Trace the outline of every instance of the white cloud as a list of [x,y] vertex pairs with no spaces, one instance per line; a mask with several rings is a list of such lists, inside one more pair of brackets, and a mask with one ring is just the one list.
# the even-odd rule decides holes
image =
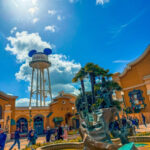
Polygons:
[[[35,49],[39,51],[43,51],[43,49],[47,47],[51,48],[54,46],[53,45],[47,42],[43,41],[38,33],[29,33],[26,31],[22,31],[24,32],[18,32],[13,36],[8,37],[7,39],[9,42],[6,47],[5,49],[15,55],[17,60],[21,65],[19,70],[17,71],[15,75],[17,80],[21,80],[25,81],[29,83],[28,88],[30,87],[31,73],[31,69],[29,66],[29,61],[32,59],[28,57],[28,53],[31,49]],[[79,63],[76,63],[72,60],[68,60],[70,59],[66,56],[61,54],[53,54],[49,56],[49,60],[51,61],[52,65],[50,68],[50,72],[52,88],[52,93],[53,97],[57,95],[59,91],[62,91],[71,93],[78,94],[78,89],[76,89],[72,83],[72,79],[77,71],[82,67]],[[28,100],[26,97],[25,99],[19,100],[17,101],[17,105],[22,105],[24,106]],[[47,87],[47,83],[46,81],[46,85]]]
[[36,14],[39,8],[35,6],[36,7],[29,8],[28,11],[32,16],[33,14],[34,16],[35,12]]
[[[63,90],[64,91],[71,93],[77,94],[78,92],[78,90],[74,87],[72,83],[72,79],[76,72],[80,69],[81,65],[73,61],[69,61],[67,56],[58,54],[54,54],[50,56],[49,57],[50,62],[51,60],[52,65],[50,68],[50,74],[51,78],[52,90],[53,96],[56,96],[58,92]],[[16,79],[19,80],[29,81],[30,83],[31,77],[31,69],[29,66],[29,59],[27,59],[25,63],[21,65],[19,72],[16,73]],[[48,82],[46,82],[46,85],[48,85]],[[46,76],[46,71],[45,74]]]
[[17,29],[17,27],[13,27],[10,32],[12,35]]
[[81,0],[69,0],[70,3],[74,3],[79,1]]
[[39,20],[39,18],[34,18],[33,21],[34,24],[38,22]]
[[53,15],[54,15],[58,12],[55,10],[48,10],[48,14]]
[[117,27],[113,28],[112,27],[111,33],[113,34],[112,38],[116,38],[119,34],[131,24],[135,22],[137,20],[145,13],[145,9],[141,11],[137,14],[137,15],[133,17],[127,22]]
[[96,5],[104,5],[104,4],[109,2],[111,0],[96,0]]
[[[16,101],[16,106],[19,107],[28,107],[29,105],[29,98],[21,98],[17,100]],[[32,103],[31,104],[32,106],[36,106],[36,99],[32,99]],[[49,105],[50,101],[47,101],[45,103],[47,107]],[[40,102],[38,104],[40,107]]]
[[45,26],[44,30],[54,32],[56,31],[56,28],[53,24],[52,26],[48,25],[50,26]]
[[132,60],[116,60],[114,61],[112,62],[114,63],[128,63]]
[[62,18],[59,14],[57,17],[57,20],[61,21],[62,19]]
[[32,4],[35,5],[37,5],[37,0],[32,0]]
[[49,47],[52,48],[52,44],[51,46],[49,43],[42,41],[41,36],[40,38],[39,33],[32,33],[30,34],[26,31],[22,31],[24,32],[17,32],[15,35],[15,37],[10,36],[6,39],[11,43],[7,44],[7,45],[5,49],[8,51],[9,51],[13,54],[16,55],[17,59],[17,61],[22,62],[24,62],[28,57],[28,52],[33,49],[38,49],[36,50],[42,51],[45,47]]

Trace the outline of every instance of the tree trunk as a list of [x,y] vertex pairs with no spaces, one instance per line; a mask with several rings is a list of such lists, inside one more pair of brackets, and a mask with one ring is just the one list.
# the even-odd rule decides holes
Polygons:
[[92,104],[96,103],[95,102],[95,97],[94,84],[94,78],[92,74],[90,74],[91,87],[92,91]]
[[81,80],[81,87],[83,96],[84,102],[86,102],[85,95],[85,91],[84,82],[85,81]]

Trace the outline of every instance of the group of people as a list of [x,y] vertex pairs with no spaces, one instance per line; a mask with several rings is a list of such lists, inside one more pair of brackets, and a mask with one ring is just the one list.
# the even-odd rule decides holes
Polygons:
[[67,126],[65,127],[61,127],[63,126],[59,125],[58,128],[54,129],[49,129],[51,128],[47,127],[46,136],[46,142],[50,142],[51,140],[51,135],[54,134],[55,136],[55,140],[61,140],[69,138],[68,137],[68,130]]
[[[135,128],[139,129],[139,119],[136,117],[130,117],[132,116],[127,117],[123,115],[121,119],[119,120],[116,118],[114,121],[110,122],[109,127],[110,132],[117,131],[117,130],[120,131],[122,127],[123,128],[127,128],[129,129],[129,133],[132,135],[134,135],[136,133]],[[147,127],[146,122],[146,118],[142,113],[141,115],[143,123],[145,126],[146,127]]]
[[[55,136],[55,140],[61,140],[66,139],[68,134],[67,133],[67,128],[64,127],[64,128],[60,125],[59,124],[58,128],[54,129],[50,129],[50,127],[47,127],[46,136],[46,142],[50,142],[51,140],[51,135],[54,134]],[[38,137],[35,131],[36,130],[34,130],[30,127],[29,126],[28,136],[27,134],[28,143],[28,147],[29,147],[36,144],[36,141]],[[18,146],[18,150],[20,150],[20,129],[18,128],[17,127],[14,135],[14,142],[12,146],[11,146],[9,150],[12,150],[15,145],[17,144]],[[7,135],[1,127],[0,130],[0,150],[4,150],[6,140],[7,136]]]
[[[137,117],[133,117],[129,116],[128,119],[129,120],[130,120],[133,126],[137,127],[138,130],[139,128],[139,119]],[[145,126],[146,127],[147,127],[146,122],[146,116],[145,118],[144,114],[141,114],[141,116],[143,123]],[[122,118],[122,124],[125,125],[126,125],[127,119],[124,115]]]

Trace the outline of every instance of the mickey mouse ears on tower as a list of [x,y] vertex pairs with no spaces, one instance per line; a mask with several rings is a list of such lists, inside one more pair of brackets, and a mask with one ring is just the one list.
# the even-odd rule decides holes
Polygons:
[[31,50],[28,54],[29,57],[31,57],[38,52],[35,50]]
[[52,50],[49,48],[45,48],[44,50],[44,54],[47,55],[48,55],[52,54]]
[[[52,54],[52,50],[50,48],[46,48],[44,49],[42,54],[48,55]],[[37,50],[31,50],[30,52],[29,50],[28,56],[31,57],[35,54],[39,54],[40,52],[35,51]]]

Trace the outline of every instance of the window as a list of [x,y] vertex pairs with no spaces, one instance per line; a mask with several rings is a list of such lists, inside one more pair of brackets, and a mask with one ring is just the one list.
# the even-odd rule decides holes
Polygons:
[[65,104],[67,102],[63,101],[62,100],[62,104]]
[[2,106],[0,104],[0,119],[2,119]]
[[145,98],[142,96],[143,92],[143,91],[139,89],[135,89],[131,91],[128,93],[128,94],[130,98],[131,107],[134,111],[135,112],[140,112],[140,110],[146,107],[146,103],[145,105],[144,100]]

